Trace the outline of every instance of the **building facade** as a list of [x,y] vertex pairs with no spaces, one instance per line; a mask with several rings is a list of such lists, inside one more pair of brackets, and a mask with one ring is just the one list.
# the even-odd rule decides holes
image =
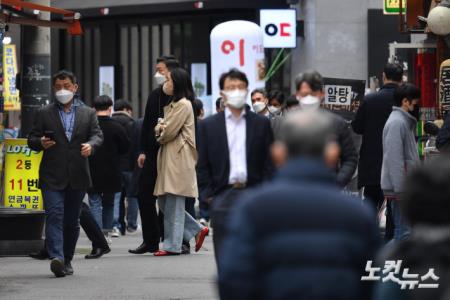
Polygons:
[[[252,21],[258,23],[258,13],[260,8],[287,8],[286,0],[214,1],[206,1],[202,4],[191,1],[142,1],[137,0],[127,1],[125,6],[123,1],[102,1],[100,7],[96,1],[74,1],[58,0],[53,2],[53,6],[74,9],[82,14],[83,37],[69,37],[65,32],[55,30],[52,35],[52,49],[59,49],[53,52],[52,66],[54,71],[63,68],[72,70],[80,77],[80,89],[82,98],[89,104],[99,92],[99,80],[98,71],[100,66],[114,66],[116,71],[115,90],[116,98],[122,98],[131,101],[134,110],[139,116],[143,114],[147,97],[156,84],[153,80],[155,61],[161,55],[174,54],[188,71],[192,63],[206,63],[208,67],[208,75],[210,75],[210,47],[209,38],[211,30],[218,24],[226,21],[239,19]],[[219,84],[208,82],[207,91],[211,92],[211,84]],[[286,87],[290,87],[287,79]]]

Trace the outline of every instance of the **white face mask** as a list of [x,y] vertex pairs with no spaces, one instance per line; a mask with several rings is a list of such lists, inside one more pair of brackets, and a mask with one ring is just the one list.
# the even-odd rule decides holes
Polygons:
[[254,113],[259,113],[263,111],[266,107],[266,104],[263,102],[257,101],[253,103],[253,110],[256,112]]
[[74,95],[74,93],[73,92],[68,90],[63,89],[58,91],[55,94],[56,99],[62,104],[64,105],[68,103],[73,99]]
[[156,72],[154,76],[155,80],[159,86],[160,85],[162,84],[166,81],[166,77],[159,72]]
[[315,109],[319,108],[320,104],[320,99],[314,96],[309,95],[300,99],[300,107],[303,109]]
[[276,115],[280,114],[281,110],[281,108],[280,107],[270,106],[269,105],[268,109],[271,114]]
[[225,91],[223,92],[225,96],[225,102],[226,104],[238,109],[239,109],[245,106],[248,91],[246,90],[242,90],[236,89],[232,91]]

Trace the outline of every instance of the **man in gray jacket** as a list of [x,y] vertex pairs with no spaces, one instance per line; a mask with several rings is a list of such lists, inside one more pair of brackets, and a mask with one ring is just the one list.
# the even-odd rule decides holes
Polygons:
[[78,89],[76,78],[73,73],[66,71],[61,71],[54,75],[52,80],[56,101],[40,109],[35,116],[33,127],[28,137],[28,146],[35,151],[44,151],[39,171],[39,186],[42,191],[46,216],[46,245],[49,256],[52,260],[50,267],[56,277],[62,277],[73,274],[73,269],[71,264],[79,234],[79,220],[82,202],[87,189],[92,184],[90,173],[88,159],[100,146],[103,141],[103,134],[98,124],[97,117],[94,110],[84,105],[75,95]]
[[415,131],[418,118],[419,102],[421,94],[419,89],[412,84],[407,83],[399,86],[394,93],[394,105],[393,110],[387,121],[383,131],[383,159],[381,175],[381,187],[391,207],[394,225],[394,240],[400,240],[406,238],[409,234],[409,228],[400,212],[398,199],[403,190],[403,182],[407,174],[420,162],[415,135]]

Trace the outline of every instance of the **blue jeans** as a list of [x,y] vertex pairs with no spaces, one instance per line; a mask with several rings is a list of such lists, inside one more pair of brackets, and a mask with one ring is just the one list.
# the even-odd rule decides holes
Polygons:
[[50,258],[57,258],[69,263],[73,258],[80,230],[79,219],[81,210],[81,206],[86,190],[75,190],[69,187],[62,190],[54,190],[44,185],[42,191],[46,216],[46,225],[45,229],[46,237],[46,247]]
[[183,240],[185,241],[189,241],[202,230],[203,226],[198,223],[190,214],[185,211],[185,198],[187,197],[169,194],[158,197],[158,204],[160,209],[164,214],[164,238],[163,249],[170,252],[181,253],[181,248]]
[[101,228],[105,231],[111,231],[113,227],[114,207],[114,193],[88,193],[89,199],[90,209],[96,221],[100,228]]
[[122,179],[123,191],[125,191],[125,195],[123,195],[120,192],[115,195],[114,204],[114,222],[113,226],[121,229],[120,219],[119,221],[120,215],[120,206],[121,198],[126,196],[128,205],[127,208],[127,226],[133,229],[137,229],[137,225],[138,209],[139,209],[137,197],[133,197],[131,192],[132,188],[131,183],[132,185],[132,172],[122,172]]
[[400,207],[400,203],[398,198],[388,197],[389,204],[391,208],[393,222],[394,224],[394,235],[393,239],[394,241],[398,241],[402,240],[406,238],[410,235],[410,228],[401,212]]

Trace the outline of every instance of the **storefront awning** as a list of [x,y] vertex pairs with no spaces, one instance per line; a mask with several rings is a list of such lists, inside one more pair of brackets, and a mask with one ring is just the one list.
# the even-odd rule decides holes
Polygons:
[[43,11],[64,16],[62,21],[54,21],[42,20],[31,17],[23,17],[13,16],[12,14],[4,13],[0,13],[0,22],[34,26],[40,26],[67,29],[70,34],[75,35],[82,35],[82,28],[79,20],[81,15],[79,13],[63,9],[26,2],[19,0],[1,0],[2,8],[8,10],[8,6],[12,10],[21,10],[25,8],[32,10]]

